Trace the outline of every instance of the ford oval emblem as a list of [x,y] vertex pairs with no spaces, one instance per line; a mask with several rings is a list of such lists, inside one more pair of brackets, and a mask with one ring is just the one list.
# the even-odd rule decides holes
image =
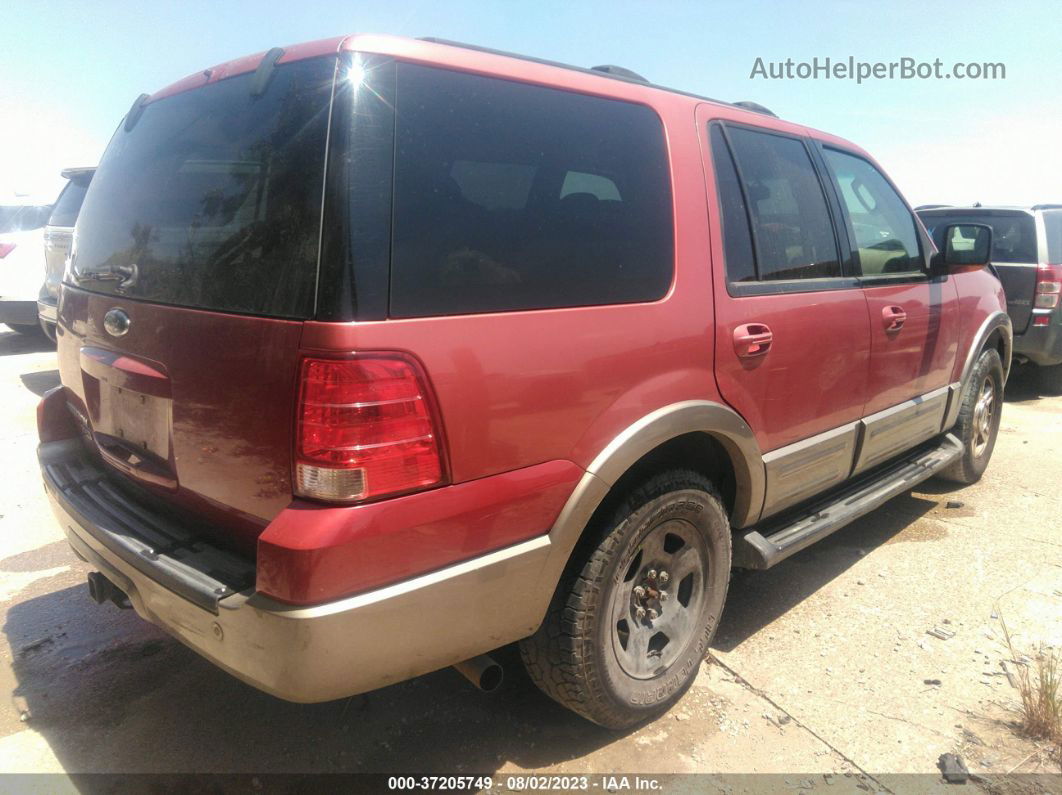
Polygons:
[[105,314],[103,324],[106,331],[111,335],[117,337],[125,335],[129,330],[131,322],[129,317],[123,309],[115,308],[110,310]]

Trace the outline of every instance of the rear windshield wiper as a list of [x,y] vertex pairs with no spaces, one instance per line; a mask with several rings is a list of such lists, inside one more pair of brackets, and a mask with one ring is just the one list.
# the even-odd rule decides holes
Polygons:
[[110,268],[80,270],[76,268],[72,271],[77,281],[96,281],[101,282],[118,281],[117,289],[123,290],[135,285],[138,277],[138,269],[136,263],[128,266],[118,266]]

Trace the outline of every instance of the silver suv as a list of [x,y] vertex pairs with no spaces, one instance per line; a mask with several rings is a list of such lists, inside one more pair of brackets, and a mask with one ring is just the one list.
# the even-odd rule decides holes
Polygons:
[[70,253],[74,226],[87,190],[96,169],[92,168],[67,168],[60,173],[69,180],[55,203],[44,231],[44,242],[46,262],[45,280],[39,294],[37,305],[39,322],[45,333],[54,341],[56,337],[56,329],[58,295],[66,260]]

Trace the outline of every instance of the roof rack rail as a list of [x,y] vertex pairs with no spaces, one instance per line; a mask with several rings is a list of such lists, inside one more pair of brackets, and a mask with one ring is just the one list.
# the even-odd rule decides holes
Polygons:
[[953,206],[952,205],[942,204],[924,204],[915,207],[914,210],[917,211],[946,208]]
[[743,100],[732,103],[734,106],[773,117],[778,119],[778,116],[772,111],[761,104],[753,101]]
[[1042,204],[1033,205],[1031,209],[1036,210],[1047,210],[1062,209],[1062,203],[1044,203]]
[[639,74],[633,71],[617,65],[599,65],[591,67],[591,70],[610,75],[621,77],[626,79],[643,83],[649,84],[648,80]]
[[651,82],[637,73],[622,67],[611,65],[604,65],[587,68],[496,49],[454,41],[437,37],[418,37],[420,41],[456,47],[530,62],[619,80],[643,85],[672,93],[726,106],[734,106],[732,103],[682,90],[666,87]]

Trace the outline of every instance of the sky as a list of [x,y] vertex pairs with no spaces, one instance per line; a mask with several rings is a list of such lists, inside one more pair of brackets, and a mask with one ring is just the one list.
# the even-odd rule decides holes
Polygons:
[[[840,135],[866,148],[884,167],[912,204],[1028,204],[1062,200],[1062,6],[1055,0],[1020,2],[883,2],[649,1],[611,0],[488,2],[484,0],[298,0],[228,0],[136,3],[40,0],[30,3],[7,2],[0,60],[0,195],[18,192],[50,197],[61,187],[60,168],[96,163],[114,129],[139,93],[150,93],[182,77],[236,57],[288,44],[354,32],[441,37],[583,66],[605,63],[623,65],[659,84],[729,101],[748,99],[764,104],[783,118]],[[756,62],[810,61],[814,58],[840,60],[942,62],[945,73],[957,62],[1004,63],[1006,79],[850,80],[769,80],[751,76]]]

